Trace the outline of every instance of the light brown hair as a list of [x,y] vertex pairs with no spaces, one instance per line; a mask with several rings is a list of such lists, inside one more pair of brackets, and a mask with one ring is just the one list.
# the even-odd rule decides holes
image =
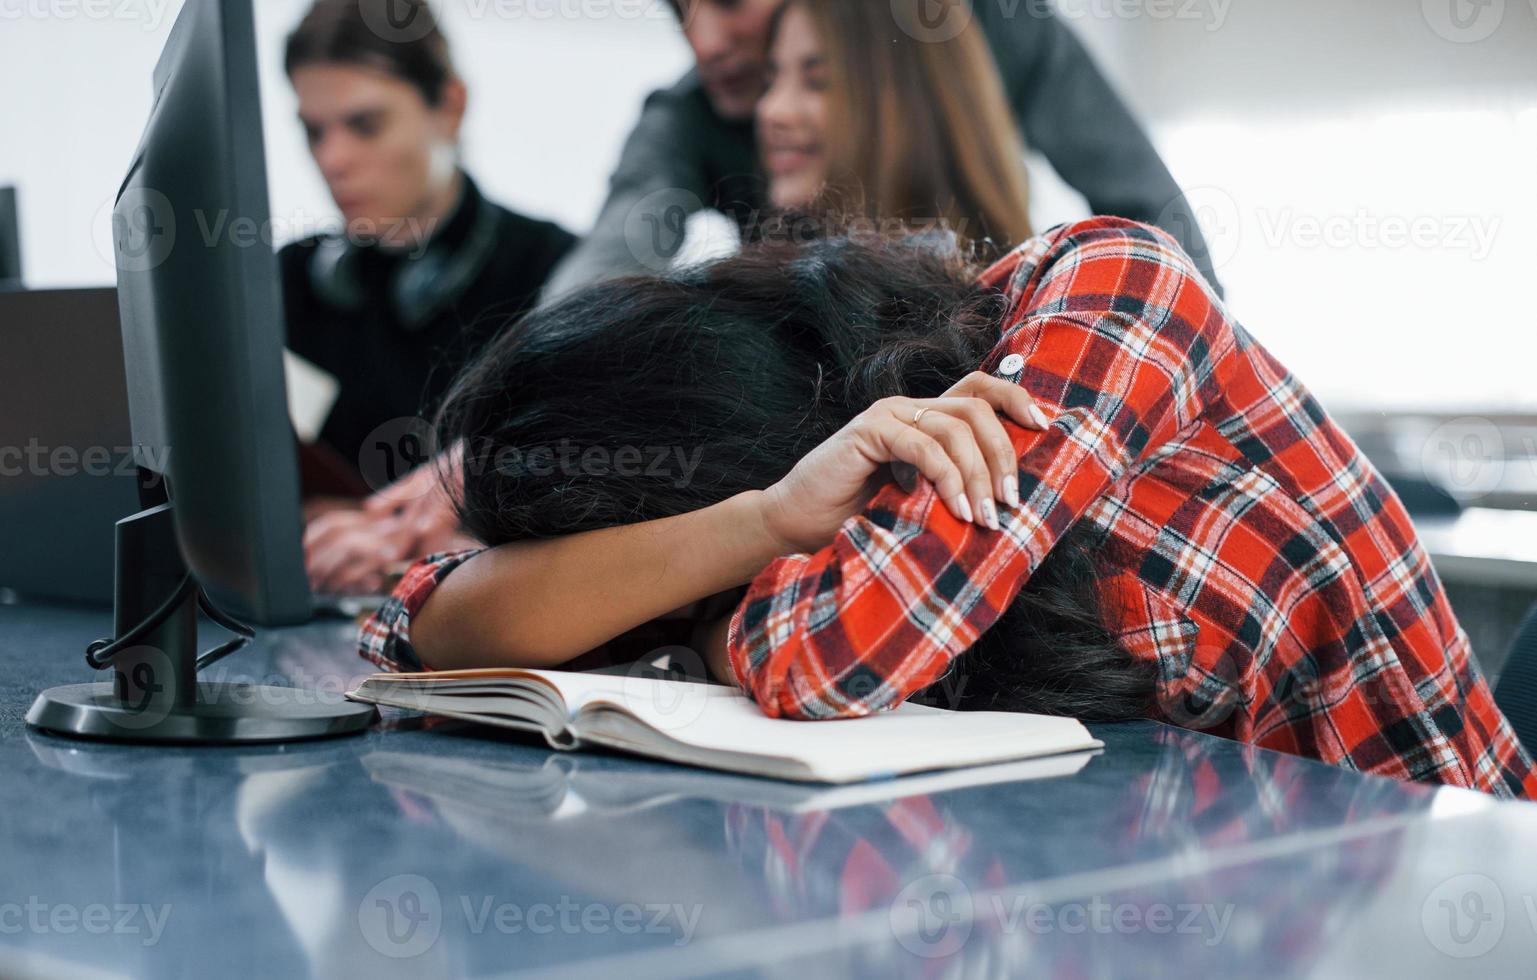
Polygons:
[[[829,74],[828,185],[821,204],[880,221],[896,219],[918,225],[942,223],[972,243],[990,240],[999,252],[1032,236],[1023,141],[1015,124],[993,56],[965,0],[946,0],[964,7],[947,15],[967,18],[956,36],[915,37],[920,7],[934,0],[790,0],[810,15],[822,43]],[[786,8],[781,8],[775,22],[775,33]]]

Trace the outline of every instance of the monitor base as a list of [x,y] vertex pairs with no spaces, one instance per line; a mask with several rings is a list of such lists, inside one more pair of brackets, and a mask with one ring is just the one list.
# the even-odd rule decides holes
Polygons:
[[26,715],[28,725],[61,735],[111,741],[198,744],[223,744],[288,741],[353,734],[365,730],[377,719],[377,710],[371,705],[339,700],[309,690],[231,682],[197,682],[197,699],[189,704],[170,704],[153,699],[137,710],[118,697],[111,682],[58,686],[41,692]]

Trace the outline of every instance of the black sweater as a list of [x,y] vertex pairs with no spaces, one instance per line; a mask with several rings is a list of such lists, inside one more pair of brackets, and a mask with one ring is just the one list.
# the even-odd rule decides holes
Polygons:
[[[438,256],[472,251],[481,256],[469,285],[411,326],[392,295],[403,264],[421,261],[422,248],[395,251],[362,245],[347,257],[348,281],[359,295],[354,303],[339,303],[318,282],[312,267],[320,236],[291,243],[279,252],[289,346],[294,352],[334,375],[340,383],[340,394],[321,431],[320,440],[356,466],[371,468],[359,456],[370,433],[389,422],[397,430],[412,416],[429,419],[456,373],[514,318],[530,306],[552,270],[576,240],[558,225],[518,215],[486,199],[466,176],[461,200],[452,215],[429,241]],[[494,243],[488,250],[475,248],[476,229],[494,229]],[[494,222],[480,219],[482,209],[490,209]]]

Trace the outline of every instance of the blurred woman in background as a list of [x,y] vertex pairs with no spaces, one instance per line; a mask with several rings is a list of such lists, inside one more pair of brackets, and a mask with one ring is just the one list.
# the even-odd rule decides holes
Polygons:
[[772,21],[767,90],[757,106],[758,141],[771,203],[778,208],[832,210],[910,229],[942,227],[997,254],[1030,237],[1029,198],[1023,144],[987,43],[974,19],[950,40],[918,40],[898,28],[899,23],[919,23],[916,8],[929,0],[894,0],[916,9],[910,17],[895,16],[889,0],[789,0]]
[[[317,0],[287,41],[285,64],[314,159],[346,224],[343,233],[309,237],[281,249],[280,260],[290,349],[335,377],[340,391],[318,437],[332,472],[346,473],[357,490],[381,490],[428,455],[415,419],[429,417],[452,378],[505,325],[530,306],[554,266],[575,242],[557,225],[516,214],[485,198],[459,163],[460,132],[468,101],[467,84],[456,74],[447,43],[424,0],[400,0],[394,13],[411,27],[409,40],[384,37],[368,24],[356,0]],[[304,542],[312,587],[321,592],[378,591],[389,565],[453,542],[457,528],[448,507],[426,507],[414,498],[432,486],[421,481],[340,509],[312,504]]]

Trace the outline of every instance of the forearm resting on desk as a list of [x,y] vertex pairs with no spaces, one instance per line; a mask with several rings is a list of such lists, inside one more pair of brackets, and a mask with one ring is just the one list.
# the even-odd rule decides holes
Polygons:
[[437,586],[411,622],[411,642],[423,662],[436,669],[500,666],[549,667],[560,665],[640,625],[720,592],[744,585],[787,549],[764,520],[761,491],[751,491],[698,511],[642,524],[604,529],[556,539],[510,543],[491,548],[465,562]]

